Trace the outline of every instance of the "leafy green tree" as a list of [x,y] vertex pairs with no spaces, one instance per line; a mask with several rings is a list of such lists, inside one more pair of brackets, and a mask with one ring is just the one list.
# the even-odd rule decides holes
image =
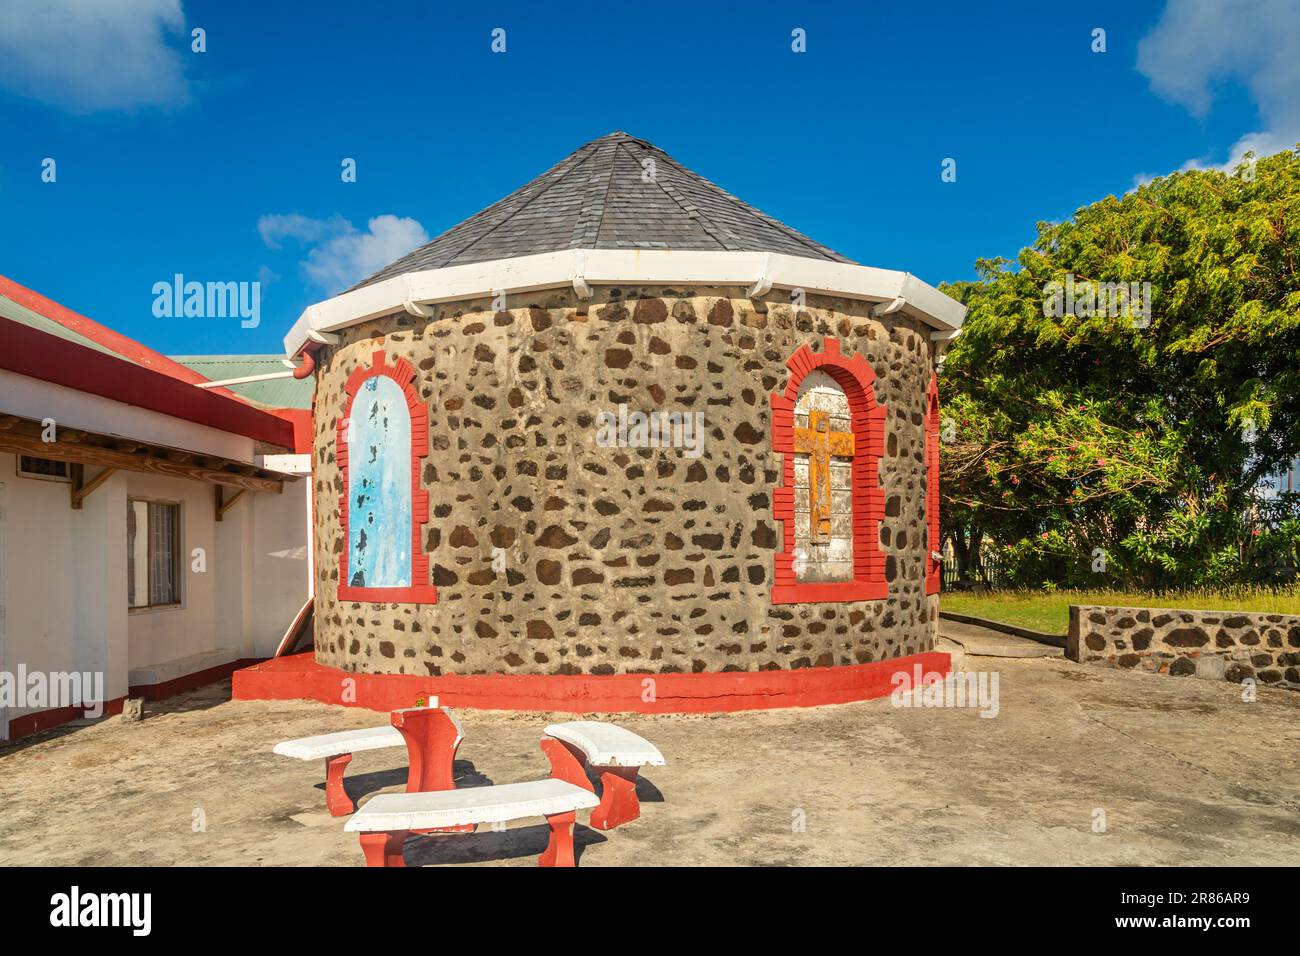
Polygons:
[[[1080,209],[1067,222],[1039,224],[1037,240],[1014,260],[979,260],[979,280],[946,288],[970,307],[965,326],[949,351],[941,378],[941,400],[956,437],[942,446],[944,528],[953,541],[992,536],[1024,579],[1158,587],[1221,582],[1250,575],[1246,516],[1260,513],[1257,482],[1300,453],[1300,279],[1295,268],[1300,236],[1300,150],[1255,160],[1251,157],[1231,174],[1209,169],[1179,172]],[[1279,528],[1293,517],[1273,514],[1270,528]]]

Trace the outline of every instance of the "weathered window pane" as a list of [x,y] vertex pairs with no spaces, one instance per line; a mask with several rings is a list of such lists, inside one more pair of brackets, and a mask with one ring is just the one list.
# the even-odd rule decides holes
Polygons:
[[143,607],[148,605],[148,582],[149,576],[148,553],[148,506],[146,502],[129,500],[127,516],[127,551],[129,607]]
[[821,371],[813,371],[801,383],[794,411],[795,435],[795,574],[799,582],[840,582],[853,580],[852,467],[854,448],[851,414],[846,395],[833,378]]
[[59,461],[24,455],[20,456],[19,469],[23,474],[47,477],[65,478],[69,477],[68,463],[64,461]]
[[174,604],[179,603],[179,505],[132,500],[128,502],[127,547],[128,569],[128,605],[133,608]]
[[150,603],[155,605],[172,604],[178,602],[177,575],[176,571],[178,562],[177,519],[179,508],[175,505],[150,503],[151,549],[151,586]]

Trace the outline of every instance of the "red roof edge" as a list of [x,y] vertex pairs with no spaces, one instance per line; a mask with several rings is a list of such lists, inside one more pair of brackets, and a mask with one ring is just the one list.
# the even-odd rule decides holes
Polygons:
[[40,331],[11,320],[0,318],[0,368],[23,375],[235,434],[296,450],[294,421],[208,389],[202,389],[173,376]]
[[[207,377],[132,339],[70,309],[0,274],[0,295],[13,301],[72,331],[93,341],[123,358],[158,373],[193,385],[210,381]],[[224,387],[211,390],[245,404],[250,404],[241,396]]]
[[311,454],[313,450],[313,440],[312,409],[278,408],[271,410],[274,414],[292,423],[294,440],[293,449],[295,454]]

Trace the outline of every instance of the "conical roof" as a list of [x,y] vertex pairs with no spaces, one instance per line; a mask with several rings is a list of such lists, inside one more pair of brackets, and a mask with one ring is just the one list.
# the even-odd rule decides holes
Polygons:
[[536,179],[359,283],[357,288],[404,273],[572,249],[652,249],[771,252],[844,263],[854,262],[752,207],[682,165],[649,142],[616,131],[583,146]]

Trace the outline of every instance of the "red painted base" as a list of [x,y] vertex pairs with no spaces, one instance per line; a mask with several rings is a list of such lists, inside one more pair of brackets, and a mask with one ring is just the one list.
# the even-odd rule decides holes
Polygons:
[[[10,718],[8,725],[8,741],[12,742],[24,737],[85,717],[86,713],[84,707],[61,707],[26,714]],[[125,699],[120,697],[105,702],[103,716],[114,716],[121,713]]]
[[[262,662],[262,658],[245,658],[156,684],[144,685],[130,685],[127,697],[157,701],[225,679],[238,670]],[[85,709],[80,707],[61,707],[17,716],[10,719],[8,727],[8,740],[13,741],[85,717]],[[120,715],[126,697],[119,697],[104,703],[104,716]]]
[[[236,699],[307,699],[386,712],[409,707],[420,697],[436,694],[441,704],[452,708],[545,711],[572,713],[697,713],[814,706],[880,698],[893,691],[892,675],[903,671],[910,678],[919,664],[924,674],[947,675],[951,663],[947,653],[931,652],[869,664],[776,671],[676,674],[570,675],[450,675],[434,676],[348,673],[316,663],[311,652],[271,660],[234,672],[231,695]],[[345,701],[341,693],[345,677],[354,693]]]
[[261,662],[264,658],[244,658],[172,679],[161,683],[145,685],[130,685],[128,697],[141,698],[150,701],[158,701],[203,686],[223,680],[242,668]]

